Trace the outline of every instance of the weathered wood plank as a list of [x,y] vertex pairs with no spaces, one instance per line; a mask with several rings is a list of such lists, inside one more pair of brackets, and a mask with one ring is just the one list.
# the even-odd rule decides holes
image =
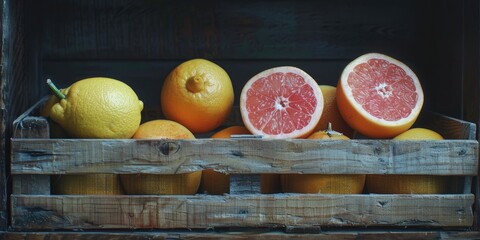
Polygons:
[[[411,230],[392,230],[388,231],[384,230],[332,231],[323,231],[317,234],[298,234],[286,233],[276,230],[255,229],[251,230],[240,230],[231,232],[221,231],[197,231],[193,230],[187,231],[153,231],[119,232],[117,231],[103,232],[9,232],[3,234],[6,240],[45,240],[58,239],[67,240],[71,239],[80,240],[141,240],[148,239],[152,240],[175,239],[268,239],[277,240],[292,239],[339,240],[366,240],[370,239],[374,240],[381,239],[412,240],[417,240],[470,239],[480,239],[480,232],[476,231],[459,231]],[[1,238],[3,233],[0,233]]]
[[342,227],[391,226],[416,227],[420,226],[443,227],[467,227],[472,225],[473,221],[472,205],[475,197],[471,194],[453,195],[361,195],[277,194],[248,194],[216,196],[205,195],[185,196],[69,196],[11,195],[12,228],[16,230],[57,229],[107,229],[122,228],[149,229],[153,228],[172,229],[178,228],[195,229],[204,229],[220,227],[271,227],[294,226],[327,226]]
[[261,176],[258,174],[234,174],[230,176],[230,194],[250,194],[261,193]]
[[[51,191],[50,186],[50,175],[12,175],[12,193],[17,194],[44,194],[49,195]],[[43,138],[48,139],[50,136],[49,124],[45,118],[37,117],[25,116],[22,120],[17,123],[14,123],[13,136],[15,138],[30,138],[41,139]]]
[[343,141],[325,140],[319,141],[304,139],[276,140],[250,139],[221,139],[169,140],[138,140],[128,139],[124,140],[66,139],[12,139],[12,161],[11,170],[13,174],[52,174],[75,173],[183,173],[210,168],[227,173],[338,173],[423,174],[446,175],[475,175],[478,164],[478,144],[477,140],[411,141],[385,140],[359,140]]
[[475,123],[465,121],[436,113],[432,112],[424,111],[419,117],[417,121],[414,126],[418,126],[423,127],[430,129],[439,133],[446,139],[465,139],[476,140],[477,128]]

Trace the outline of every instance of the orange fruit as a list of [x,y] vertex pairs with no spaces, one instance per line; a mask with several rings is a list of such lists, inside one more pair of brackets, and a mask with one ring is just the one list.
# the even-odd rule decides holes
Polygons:
[[395,140],[442,140],[445,138],[438,133],[429,129],[423,128],[412,128],[400,134],[393,138]]
[[357,174],[286,174],[281,176],[282,190],[287,193],[312,193],[335,194],[362,194],[365,181],[365,175]]
[[[230,192],[230,177],[229,175],[217,172],[211,169],[206,170],[202,171],[202,178],[200,186],[200,192],[204,192],[208,194],[219,195]],[[261,188],[261,193],[272,193],[279,192],[279,176],[275,174],[261,174],[260,180]],[[243,126],[230,126],[219,131],[213,134],[210,138],[229,138],[235,134],[250,134],[249,130]]]
[[216,64],[210,61],[203,59],[193,59],[182,63],[172,70],[166,78],[161,89],[161,108],[166,118],[177,122],[183,125],[194,133],[205,133],[215,129],[225,122],[230,113],[233,106],[234,98],[233,86],[230,78],[226,71]]
[[[282,176],[282,189],[284,192],[303,193],[313,193],[336,194],[362,194],[365,183],[365,175],[361,174],[286,174]],[[328,130],[318,131],[309,136],[308,139],[325,140],[349,140],[350,138],[338,132],[332,130],[330,124]]]
[[172,139],[196,139],[193,133],[189,131],[186,127],[174,121],[161,119],[159,120],[152,120],[141,124],[137,131],[135,133],[132,138],[137,139],[167,139],[165,138]]
[[405,131],[411,127],[416,120],[422,108],[424,99],[422,88],[418,79],[414,72],[407,66],[401,62],[388,56],[377,53],[370,53],[361,56],[354,60],[346,66],[342,73],[337,86],[337,102],[338,108],[344,120],[354,129],[366,137],[377,138],[391,138]]
[[123,194],[121,184],[118,175],[114,174],[104,174],[96,173],[94,174],[77,174],[55,175],[51,175],[52,191],[53,194],[68,195],[119,195]]
[[261,72],[251,78],[243,87],[240,98],[240,109],[243,122],[252,134],[261,135],[266,138],[304,138],[311,134],[314,130],[320,119],[323,109],[324,102],[321,90],[313,78],[301,69],[289,66],[282,66],[269,69]]
[[327,125],[327,129],[325,130],[318,131],[311,134],[307,139],[321,139],[340,140],[347,140],[351,139],[342,133],[333,130],[332,127],[331,123],[328,123]]
[[[124,190],[128,194],[166,194],[187,195],[196,193],[200,184],[201,178],[201,171],[194,172],[181,174],[121,174],[120,177]],[[195,136],[184,126],[176,122],[168,120],[152,120],[142,124],[132,138],[139,139],[195,139]]]
[[246,127],[242,126],[231,126],[223,129],[214,133],[211,137],[212,138],[229,138],[232,136],[230,135],[241,134],[251,134],[249,130]]
[[260,189],[262,194],[269,194],[280,193],[281,191],[281,174],[275,174],[266,173],[260,175]]
[[[217,172],[211,169],[207,169],[202,171],[202,178],[200,186],[200,192],[204,192],[208,194],[221,195],[225,193],[229,193],[230,189],[230,177],[229,175]],[[210,137],[213,138],[230,138],[232,134],[251,134],[244,126],[232,126],[223,129],[217,132]]]
[[336,87],[328,85],[319,85],[323,96],[324,102],[323,112],[319,121],[315,128],[315,132],[327,129],[328,127],[328,123],[331,123],[333,128],[337,131],[342,133],[347,136],[351,138],[353,135],[353,130],[345,121],[341,115],[338,109],[336,99]]
[[[447,189],[447,181],[448,177],[435,175],[367,175],[366,185],[367,189],[370,193],[391,194],[439,194],[446,193]],[[393,138],[395,140],[442,140],[443,138],[441,135],[431,130],[423,128],[413,128]]]

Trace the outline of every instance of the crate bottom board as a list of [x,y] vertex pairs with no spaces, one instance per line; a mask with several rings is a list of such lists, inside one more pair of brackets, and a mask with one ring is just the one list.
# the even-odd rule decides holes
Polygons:
[[473,223],[473,212],[472,208],[475,198],[473,194],[427,195],[363,194],[355,195],[305,194],[244,194],[216,196],[199,194],[191,196],[181,195],[112,196],[78,195],[11,195],[11,229],[16,230],[62,230],[135,229],[210,229],[226,227],[272,228],[285,227],[446,227],[471,227]]
[[287,233],[279,231],[229,231],[225,232],[209,231],[154,231],[116,232],[10,232],[0,233],[0,238],[8,240],[23,240],[72,239],[93,239],[97,240],[128,239],[132,240],[139,239],[148,239],[152,240],[161,239],[290,239],[294,238],[327,240],[338,239],[349,239],[353,240],[364,239],[394,239],[398,240],[405,239],[419,239],[426,240],[430,239],[434,240],[445,239],[480,239],[480,232],[474,231],[418,231],[398,230],[394,231],[382,230],[373,231],[369,230],[339,231],[323,231],[315,234]]

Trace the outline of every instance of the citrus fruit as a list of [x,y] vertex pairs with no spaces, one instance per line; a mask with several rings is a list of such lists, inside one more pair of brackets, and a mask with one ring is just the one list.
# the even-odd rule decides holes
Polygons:
[[443,140],[444,138],[438,133],[429,129],[423,128],[412,128],[400,134],[393,138],[395,140]]
[[417,118],[423,105],[424,98],[422,88],[418,79],[414,72],[407,66],[401,62],[388,56],[377,53],[368,53],[357,58],[348,64],[343,71],[337,86],[337,102],[338,108],[344,120],[354,129],[366,137],[377,138],[391,138],[405,131],[411,127]]
[[139,100],[135,92],[126,84],[118,80],[101,77],[96,77],[79,80],[66,89],[64,95],[57,91],[56,93],[61,99],[51,107],[49,117],[67,131],[70,136],[81,138],[102,138],[106,139],[127,138],[131,138],[139,126],[141,119],[141,112],[143,108],[143,102]]
[[[301,193],[313,193],[336,194],[362,194],[365,183],[365,175],[361,174],[286,174],[282,176],[282,189],[284,192]],[[309,136],[308,139],[323,140],[347,140],[351,139],[342,134],[331,129],[331,124],[326,130],[318,131]]]
[[174,121],[162,119],[152,120],[141,124],[135,133],[132,138],[137,139],[167,139],[165,138],[172,139],[196,139],[193,133],[189,131],[186,127]]
[[[448,177],[433,175],[367,175],[366,185],[368,190],[370,193],[391,194],[441,194],[447,192],[447,181]],[[395,140],[442,140],[443,138],[441,135],[431,130],[423,128],[413,128],[393,138]]]
[[[179,195],[189,195],[194,194],[197,192],[201,179],[202,171],[195,171],[195,172],[180,174],[121,174],[120,177],[124,190],[128,194],[136,194],[140,195],[147,194],[159,194],[166,195],[170,194]],[[162,119],[152,120],[141,124],[137,131],[132,138],[136,139],[195,139],[195,136],[184,126],[176,122]]]
[[[230,177],[229,175],[217,172],[211,169],[207,169],[202,171],[202,178],[200,186],[200,192],[204,192],[210,194],[216,195],[220,195],[225,193],[229,193],[230,189]],[[251,134],[244,126],[231,126],[218,131],[211,136],[211,138],[230,138],[232,134]]]
[[340,140],[348,140],[351,139],[342,133],[333,130],[332,127],[331,123],[328,123],[327,128],[326,130],[317,131],[311,134],[307,139],[321,139]]
[[227,127],[214,133],[211,137],[212,138],[229,138],[233,135],[238,134],[251,134],[247,128],[243,126],[240,126],[236,125],[238,126],[233,126]]
[[[40,110],[40,116],[49,117],[50,115],[51,109],[54,104],[58,103],[61,99],[59,98],[54,94],[52,94],[47,100],[44,104]],[[60,93],[62,93],[64,96],[67,90],[68,89],[59,89]]]
[[328,128],[328,123],[331,123],[333,128],[337,131],[342,133],[347,136],[351,138],[353,135],[353,130],[345,121],[341,115],[338,109],[336,101],[336,87],[328,85],[319,85],[323,96],[324,101],[324,105],[322,114],[320,119],[314,130],[315,131],[319,131],[324,130]]
[[226,71],[216,64],[210,61],[203,59],[194,59],[183,62],[173,69],[166,78],[161,89],[161,108],[166,118],[177,122],[183,125],[194,133],[204,133],[213,130],[222,124],[226,120],[230,113],[233,106],[234,98],[233,86],[230,78]]
[[271,173],[273,174],[268,173],[265,173],[260,175],[260,189],[262,194],[269,194],[280,193],[281,191],[281,174],[277,174]]
[[[207,169],[202,172],[202,178],[200,186],[200,192],[204,192],[209,194],[218,195],[230,192],[230,177],[229,175],[217,172],[211,169]],[[279,192],[279,176],[276,174],[261,174],[260,179],[260,183],[261,193],[272,193]],[[243,126],[230,126],[214,133],[210,138],[229,138],[235,134],[250,134],[249,130]]]
[[[65,130],[57,123],[53,121],[49,121],[50,134],[49,138],[69,138],[69,137]],[[55,94],[52,94],[43,105],[40,110],[40,116],[47,117],[49,117],[52,106],[60,101],[60,97],[59,99]],[[65,94],[66,90],[67,89],[59,89],[60,93]]]
[[266,138],[302,138],[306,137],[313,132],[320,119],[323,109],[324,103],[322,93],[318,85],[312,77],[302,70],[298,68],[290,66],[283,66],[265,70],[252,77],[243,87],[240,98],[240,109],[243,122],[252,134],[261,135]]
[[52,183],[52,194],[71,195],[119,195],[123,193],[118,175],[114,174],[104,174],[97,173],[93,174],[76,174],[56,175],[52,175],[51,179]]
[[287,174],[281,175],[282,190],[287,193],[312,193],[335,194],[362,194],[365,181],[365,175],[357,174]]

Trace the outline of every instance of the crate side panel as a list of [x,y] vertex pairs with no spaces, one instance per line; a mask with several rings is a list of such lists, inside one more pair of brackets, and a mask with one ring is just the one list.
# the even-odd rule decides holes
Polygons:
[[201,230],[175,231],[156,231],[152,232],[148,231],[133,232],[129,231],[125,232],[47,232],[16,232],[0,233],[0,237],[5,236],[5,240],[20,240],[27,239],[46,240],[55,239],[102,240],[118,239],[139,240],[148,239],[152,240],[175,239],[264,239],[279,240],[298,239],[331,240],[352,240],[363,239],[368,240],[385,239],[408,240],[416,239],[427,240],[480,239],[480,232],[473,231],[423,230],[356,230],[352,231],[324,230],[320,233],[313,234],[301,233],[286,233],[282,231],[271,229],[267,231],[264,229],[249,229],[245,230],[237,229],[235,231],[227,232],[222,230],[218,231],[212,230],[205,231]]
[[191,172],[209,168],[226,173],[296,173],[353,174],[361,173],[392,174],[474,175],[478,166],[478,142],[474,140],[455,140],[433,141],[424,140],[412,141],[384,140],[318,141],[293,139],[289,140],[235,139],[223,139],[169,140],[132,140],[46,139],[12,139],[12,173],[17,174],[108,173],[164,173],[169,174]]
[[34,230],[39,229],[80,229],[139,228],[170,228],[204,229],[215,227],[271,227],[294,226],[333,226],[338,227],[375,226],[416,227],[420,226],[441,227],[462,227],[471,226],[473,221],[472,205],[475,197],[471,194],[459,195],[334,195],[292,194],[258,195],[247,195],[203,196],[120,196],[116,197],[104,196],[40,196],[12,195],[12,229]]
[[[12,175],[12,194],[50,194],[50,175]],[[22,120],[14,123],[13,132],[13,136],[16,138],[25,138],[48,139],[50,136],[50,130],[49,125],[47,119],[40,117],[25,116]]]
[[415,123],[413,127],[422,127],[427,128],[441,134],[443,138],[448,139],[465,139],[476,140],[477,128],[475,123],[465,121],[447,116],[441,114],[428,111],[423,111]]

